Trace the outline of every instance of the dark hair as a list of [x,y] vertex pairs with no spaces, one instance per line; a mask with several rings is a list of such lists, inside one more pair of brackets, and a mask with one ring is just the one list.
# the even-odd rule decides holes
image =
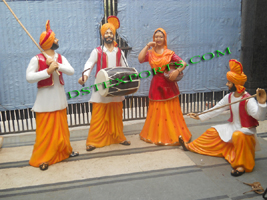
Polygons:
[[158,32],[162,33],[163,35],[164,36],[165,36],[163,32],[161,30],[157,30],[154,34],[154,35]]
[[235,84],[233,82],[233,86],[229,89],[229,92],[235,92],[236,90]]

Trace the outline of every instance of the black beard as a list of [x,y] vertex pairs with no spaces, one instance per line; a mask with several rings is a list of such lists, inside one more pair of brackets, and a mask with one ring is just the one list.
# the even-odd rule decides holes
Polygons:
[[233,85],[229,90],[229,92],[235,92],[236,90],[235,84],[233,84]]
[[54,43],[53,44],[51,48],[49,49],[54,50],[55,50],[59,48],[59,45]]
[[[107,44],[109,44],[113,43],[114,39],[114,38],[107,37],[109,38],[104,38],[104,42]],[[107,40],[107,39],[111,39],[112,40]]]

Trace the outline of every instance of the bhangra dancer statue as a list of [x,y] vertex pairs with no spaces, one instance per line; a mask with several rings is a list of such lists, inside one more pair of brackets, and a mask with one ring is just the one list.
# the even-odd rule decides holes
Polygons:
[[[184,150],[189,150],[200,154],[220,157],[224,157],[231,165],[233,169],[230,174],[233,176],[239,176],[247,172],[251,172],[255,165],[256,132],[256,126],[259,125],[258,120],[264,120],[267,111],[266,102],[266,93],[264,89],[257,89],[256,93],[257,101],[253,98],[249,98],[250,94],[245,91],[244,85],[247,80],[247,76],[244,74],[242,64],[236,60],[233,59],[229,61],[230,69],[226,74],[228,82],[225,84],[228,86],[231,93],[226,95],[222,100],[207,112],[199,115],[192,113],[187,114],[192,118],[199,119],[202,121],[209,119],[218,115],[224,111],[230,108],[230,117],[227,124],[216,125],[206,131],[198,138],[190,143],[184,142],[182,137],[179,138]],[[239,102],[234,104],[229,104],[232,102]]]
[[49,19],[46,24],[46,31],[41,34],[39,44],[44,51],[31,59],[26,72],[26,78],[29,83],[37,83],[38,90],[35,102],[32,109],[36,114],[36,139],[32,155],[29,164],[35,167],[40,167],[41,170],[47,170],[48,166],[68,158],[79,155],[79,153],[73,151],[70,142],[70,134],[67,121],[67,101],[64,86],[63,73],[67,75],[74,75],[74,70],[65,57],[55,52],[55,50],[59,47],[58,42],[59,41],[56,37],[54,32],[50,28]]
[[[123,132],[122,111],[124,96],[107,97],[101,96],[97,90],[93,90],[93,92],[90,100],[93,104],[93,109],[91,122],[87,140],[86,141],[86,150],[91,151],[98,148],[114,144],[131,145],[130,141],[127,141],[125,136]],[[84,66],[84,70],[89,70],[84,73],[84,75],[77,81],[82,85],[87,81],[96,63],[96,76],[101,69],[123,66],[124,67],[128,66],[124,57],[123,53],[117,46],[117,44],[114,40],[116,32],[120,25],[119,19],[115,16],[110,16],[108,19],[108,23],[102,25],[101,29],[101,33],[104,45],[96,48],[92,51],[89,58]]]

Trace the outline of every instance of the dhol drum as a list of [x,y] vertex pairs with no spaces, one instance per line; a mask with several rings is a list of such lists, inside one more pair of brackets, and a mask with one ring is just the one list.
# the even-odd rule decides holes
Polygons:
[[170,79],[170,75],[175,69],[176,71],[176,67],[178,67],[173,63],[169,63],[169,70],[166,66],[165,72],[164,70],[164,75],[167,80],[172,82],[176,82],[180,81],[183,77],[184,73],[183,75],[183,72],[180,72],[176,78],[174,79],[176,80],[171,81]]
[[98,73],[96,79],[96,84],[100,84],[98,86],[98,91],[96,92],[99,92],[101,96],[106,97],[119,96],[123,96],[135,93],[139,89],[140,83],[140,78],[136,69],[128,67],[115,67],[113,68],[109,68],[101,69]]

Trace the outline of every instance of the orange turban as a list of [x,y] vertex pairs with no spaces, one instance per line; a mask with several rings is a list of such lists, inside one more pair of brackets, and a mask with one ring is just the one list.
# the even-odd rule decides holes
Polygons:
[[116,32],[116,30],[113,24],[109,23],[105,23],[107,24],[102,25],[101,30],[101,34],[103,37],[105,33],[109,28],[112,32],[114,36]]
[[[108,23],[107,23],[103,25],[102,26],[100,31],[102,36],[104,37],[105,32],[109,29],[111,30],[114,36],[115,36],[116,32],[116,28],[117,30],[120,26],[120,23],[118,18],[115,16],[109,16],[107,19]],[[117,44],[114,40],[114,46],[117,46]]]
[[153,41],[155,42],[155,34],[157,31],[161,31],[164,35],[164,49],[167,49],[167,34],[165,30],[161,28],[159,28],[155,30],[153,37]]
[[40,39],[39,44],[43,50],[47,50],[51,48],[54,42],[55,37],[55,33],[50,29],[50,20],[47,20],[46,25],[46,31],[44,32],[40,35]]
[[232,59],[229,61],[230,71],[228,71],[226,75],[228,80],[235,84],[236,88],[238,93],[243,93],[241,92],[245,91],[245,87],[243,86],[247,80],[247,76],[244,74],[242,64],[236,60],[234,59]]

